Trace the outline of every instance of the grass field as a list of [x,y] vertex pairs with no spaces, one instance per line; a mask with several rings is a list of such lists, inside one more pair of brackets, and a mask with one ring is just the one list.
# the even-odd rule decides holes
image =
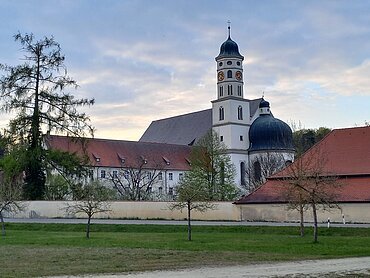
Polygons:
[[313,244],[311,230],[307,228],[307,234],[304,238],[298,237],[298,227],[197,226],[193,226],[193,242],[187,242],[186,226],[140,225],[106,225],[100,224],[92,225],[91,238],[86,240],[84,230],[86,225],[74,224],[7,224],[7,236],[0,241],[0,277],[31,277],[53,275],[72,275],[92,273],[110,273],[182,268],[204,266],[261,263],[271,261],[282,261],[324,258],[333,258],[359,256],[370,256],[370,229],[354,228],[319,228],[319,243]]

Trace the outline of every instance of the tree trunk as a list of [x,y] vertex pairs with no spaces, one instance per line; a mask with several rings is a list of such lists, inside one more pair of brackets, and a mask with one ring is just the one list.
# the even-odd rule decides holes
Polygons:
[[314,223],[314,243],[317,243],[318,241],[318,231],[317,214],[317,210],[315,202],[312,202],[313,217]]
[[91,215],[88,215],[88,221],[86,229],[86,238],[88,238],[89,240],[90,236],[90,229]]
[[304,229],[304,215],[303,204],[301,204],[299,205],[300,215],[300,236],[303,237],[304,237],[305,232]]
[[2,236],[5,237],[6,235],[5,225],[2,212],[0,212],[1,223],[2,227]]
[[187,219],[188,221],[188,241],[191,241],[192,240],[191,231],[191,203],[189,202],[187,203],[188,215]]

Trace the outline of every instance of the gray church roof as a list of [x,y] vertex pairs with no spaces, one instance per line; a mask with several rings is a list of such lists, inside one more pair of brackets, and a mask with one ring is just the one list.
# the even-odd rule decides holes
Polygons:
[[204,135],[211,129],[212,125],[212,109],[205,110],[159,120],[153,121],[147,129],[142,136],[139,141],[142,142],[151,142],[173,144],[187,145],[191,145]]
[[[196,142],[212,128],[212,109],[208,109],[191,113],[153,121],[139,140],[141,142],[149,142],[173,144],[186,145],[192,145]],[[249,100],[250,104],[250,116],[252,117],[256,112],[262,99],[261,97],[260,99]]]

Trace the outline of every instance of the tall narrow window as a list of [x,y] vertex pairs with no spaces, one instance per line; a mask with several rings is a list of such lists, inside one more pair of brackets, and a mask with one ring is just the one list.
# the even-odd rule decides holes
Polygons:
[[246,185],[246,171],[245,162],[241,162],[240,167],[240,171],[241,185]]
[[168,175],[169,179],[169,180],[173,180],[173,173],[169,173],[169,177]]
[[238,120],[243,120],[243,115],[242,106],[239,106],[238,109]]
[[253,163],[254,176],[253,174],[253,176],[255,181],[261,181],[262,179],[261,165],[259,161],[258,160]]
[[220,86],[219,89],[219,96],[222,97],[223,95],[223,86]]
[[229,70],[227,72],[227,78],[232,78],[232,72],[233,71]]
[[228,85],[228,95],[232,95],[232,85]]
[[221,106],[219,109],[219,118],[220,122],[222,120],[224,120],[224,108]]
[[242,88],[239,84],[238,89],[238,96],[241,96],[242,94],[242,89],[241,91]]

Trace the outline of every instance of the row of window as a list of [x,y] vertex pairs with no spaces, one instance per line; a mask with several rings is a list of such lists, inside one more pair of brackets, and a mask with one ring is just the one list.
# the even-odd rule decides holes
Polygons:
[[[227,95],[233,95],[233,85],[227,85]],[[222,97],[224,96],[224,86],[220,85],[222,86],[219,86],[219,96]],[[239,85],[237,87],[237,94],[238,96],[242,96],[242,87],[243,86]]]
[[[221,134],[220,138],[220,142],[223,142],[224,140],[224,138]],[[241,135],[240,134],[239,140],[242,141],[244,140],[243,136]]]
[[[223,106],[220,106],[219,109],[219,120],[221,121],[225,119],[225,110]],[[238,106],[237,113],[237,119],[239,120],[243,120],[243,110],[242,106]]]
[[[106,170],[101,170],[100,173],[100,178],[105,178],[107,177],[107,173]],[[118,178],[118,172],[117,170],[113,170],[112,173],[112,177],[114,178]],[[163,176],[162,172],[159,172],[157,177],[159,181],[163,180]],[[124,178],[129,178],[129,171],[124,171],[123,174]],[[169,172],[171,173],[168,173],[168,180],[173,180],[173,173]],[[148,179],[152,179],[153,172],[148,172],[147,175],[148,175]],[[180,181],[183,177],[183,173],[179,173],[179,179]]]
[[[174,189],[173,187],[169,187],[168,190],[168,195],[173,196],[174,194]],[[159,187],[158,190],[158,194],[160,195],[162,195],[166,192],[163,192],[163,187]],[[149,193],[153,193],[153,191],[152,187],[148,187],[147,192]]]
[[[231,61],[227,61],[226,63],[227,65],[231,65],[234,63]],[[242,64],[240,63],[242,62],[238,61],[235,63],[239,66]],[[220,67],[223,66],[223,62],[219,62],[219,65]]]

